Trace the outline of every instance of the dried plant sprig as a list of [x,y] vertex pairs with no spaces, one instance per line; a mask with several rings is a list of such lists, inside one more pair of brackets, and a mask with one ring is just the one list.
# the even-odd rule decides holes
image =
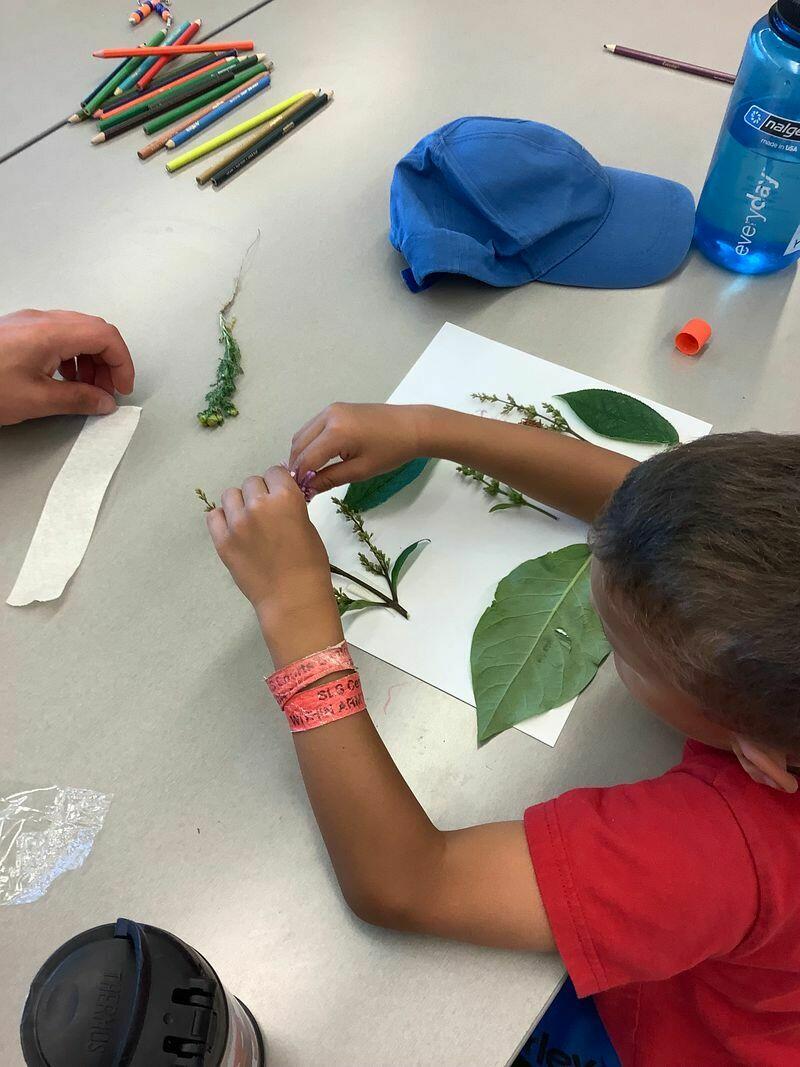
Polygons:
[[195,488],[195,494],[203,504],[206,512],[209,512],[215,510],[217,506],[215,502],[209,500],[202,488]]
[[505,400],[495,394],[481,393],[471,393],[472,398],[482,403],[501,405],[501,414],[506,415],[514,412],[522,416],[521,424],[568,434],[580,440],[587,440],[570,426],[562,411],[549,402],[542,402],[540,411],[534,404],[519,404],[511,394],[506,394]]
[[503,496],[506,502],[496,503],[489,511],[492,512],[520,507],[527,507],[557,521],[559,517],[546,509],[529,501],[520,493],[512,487],[508,486],[476,469],[468,466],[460,465],[455,468],[461,476],[480,484],[484,493],[491,497]]
[[231,296],[218,313],[219,336],[222,352],[218,363],[215,380],[205,397],[206,405],[205,409],[197,414],[198,421],[205,427],[212,428],[222,425],[226,418],[236,417],[239,412],[232,399],[237,387],[236,380],[243,372],[241,348],[233,333],[236,320],[229,314],[239,293],[250,255],[260,238],[260,229],[244,255],[238,272],[235,279]]

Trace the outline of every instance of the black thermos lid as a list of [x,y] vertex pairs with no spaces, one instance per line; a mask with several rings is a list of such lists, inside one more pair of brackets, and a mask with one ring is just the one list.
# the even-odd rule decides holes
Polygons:
[[800,0],[779,0],[775,5],[780,16],[795,30],[800,30]]
[[27,1067],[219,1067],[227,1041],[229,1022],[226,994],[212,968],[196,951],[165,930],[120,918],[116,923],[99,926],[73,937],[50,957],[36,975],[27,998],[21,1022],[21,1040]]

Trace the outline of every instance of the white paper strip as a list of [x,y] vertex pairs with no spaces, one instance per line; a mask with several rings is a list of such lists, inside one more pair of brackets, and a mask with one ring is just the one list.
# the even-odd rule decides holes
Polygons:
[[[524,509],[490,514],[487,500],[475,485],[458,477],[452,464],[441,462],[430,466],[417,482],[365,516],[366,526],[375,533],[378,544],[393,558],[407,545],[421,538],[431,538],[400,581],[400,599],[411,615],[408,622],[392,611],[367,611],[344,615],[345,634],[351,643],[475,707],[470,669],[470,647],[475,624],[491,602],[499,580],[524,561],[586,539],[586,524],[563,514],[557,523]],[[448,324],[441,330],[390,397],[391,404],[427,403],[478,414],[484,406],[470,398],[472,391],[514,395],[522,402],[540,402],[573,389],[609,386],[598,380]],[[352,573],[359,574],[358,545],[348,524],[336,513],[329,493],[314,499],[309,510],[333,561]],[[520,729],[550,746],[555,744],[575,701],[519,724]],[[646,401],[673,423],[684,443],[709,433],[709,424],[650,400]],[[658,448],[609,441],[582,427],[581,432],[590,440],[643,461]],[[497,417],[498,411],[487,408],[485,414]],[[364,595],[352,585],[352,596]]]
[[88,416],[80,434],[51,488],[15,585],[7,601],[11,606],[23,606],[35,601],[48,601],[58,598],[81,562],[91,537],[105,492],[138,424],[141,407],[125,406],[108,416]]

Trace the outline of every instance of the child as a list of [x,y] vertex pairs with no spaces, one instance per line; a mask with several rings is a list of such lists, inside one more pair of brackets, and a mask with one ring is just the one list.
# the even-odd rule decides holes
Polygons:
[[[311,658],[272,677],[272,688],[285,704],[305,785],[345,899],[356,914],[371,923],[504,948],[559,952],[580,997],[592,995],[623,1065],[775,1067],[800,1063],[800,800],[790,766],[800,762],[800,472],[800,437],[752,433],[710,436],[641,463],[553,432],[427,407],[335,404],[307,423],[293,439],[289,472],[277,466],[227,492],[207,520],[216,549],[245,596],[252,602],[276,668]],[[433,826],[397,770],[363,708],[357,676],[340,649],[313,656],[343,640],[324,548],[308,517],[298,482],[320,492],[394,468],[415,456],[432,456],[474,466],[542,502],[593,523],[592,593],[623,681],[637,699],[688,737],[682,762],[660,778],[611,788],[575,790],[525,811],[524,820],[443,832]]]

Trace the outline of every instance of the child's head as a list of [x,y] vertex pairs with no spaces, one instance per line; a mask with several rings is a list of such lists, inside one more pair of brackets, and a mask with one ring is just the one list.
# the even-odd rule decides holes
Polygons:
[[721,747],[733,748],[750,773],[764,764],[753,752],[800,758],[800,436],[753,433],[712,435],[658,455],[635,468],[614,495],[592,529],[594,599],[612,644],[619,673],[635,696],[684,732]]

